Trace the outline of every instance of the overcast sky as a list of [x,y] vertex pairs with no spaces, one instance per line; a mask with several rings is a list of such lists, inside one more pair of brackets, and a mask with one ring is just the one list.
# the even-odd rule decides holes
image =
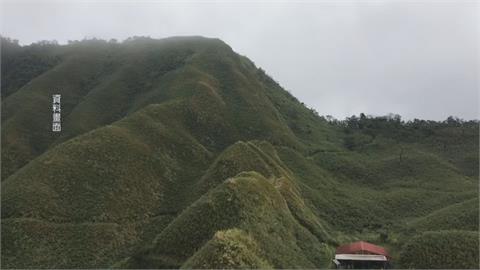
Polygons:
[[374,115],[397,113],[408,119],[419,118],[441,120],[452,114],[466,119],[479,118],[479,56],[478,52],[479,22],[479,5],[474,1],[348,1],[256,2],[218,2],[116,1],[1,1],[1,34],[19,40],[21,44],[28,44],[40,40],[56,40],[63,43],[88,37],[125,39],[130,36],[148,36],[155,38],[182,35],[198,35],[220,38],[230,45],[235,51],[248,57],[300,100],[324,115],[331,115],[341,118],[362,112]]

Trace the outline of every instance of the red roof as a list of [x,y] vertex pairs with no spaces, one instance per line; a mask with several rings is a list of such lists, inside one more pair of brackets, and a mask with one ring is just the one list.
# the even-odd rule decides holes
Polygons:
[[387,257],[390,257],[387,251],[382,247],[367,242],[361,241],[357,241],[359,242],[356,242],[344,245],[341,246],[336,249],[336,254],[368,254],[383,255]]

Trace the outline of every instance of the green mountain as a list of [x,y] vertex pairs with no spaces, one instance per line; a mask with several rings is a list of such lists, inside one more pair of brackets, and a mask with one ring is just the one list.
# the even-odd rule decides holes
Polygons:
[[[327,119],[307,108],[247,58],[236,53],[221,40],[198,37],[175,37],[166,39],[132,38],[121,43],[96,40],[75,41],[67,45],[43,42],[24,47],[2,37],[2,107],[1,264],[8,268],[330,268],[336,246],[350,241],[365,240],[385,246],[392,254],[394,267],[478,268],[478,198],[479,130],[477,121],[463,121],[453,118],[440,122],[418,120],[405,122],[398,117],[352,117],[342,121]],[[52,94],[62,94],[62,131],[56,134],[52,130]]]

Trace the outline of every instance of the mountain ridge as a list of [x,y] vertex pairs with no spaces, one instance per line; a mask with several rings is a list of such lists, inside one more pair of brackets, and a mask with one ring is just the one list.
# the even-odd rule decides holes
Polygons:
[[[472,203],[478,191],[478,122],[435,122],[419,121],[406,123],[397,118],[352,117],[344,121],[327,121],[305,106],[245,57],[237,54],[225,43],[217,39],[179,37],[167,39],[134,38],[121,43],[92,40],[63,45],[45,44],[18,48],[2,38],[2,58],[11,59],[2,64],[2,77],[6,76],[5,88],[2,83],[2,264],[10,268],[70,267],[195,268],[269,267],[278,268],[330,268],[334,248],[341,243],[361,239],[384,245],[391,250],[396,263],[408,266],[420,265],[415,256],[405,251],[403,247],[430,244],[443,234],[428,234],[428,241],[408,242],[410,238],[428,231],[455,230],[460,224],[448,224],[438,229],[431,221],[451,217],[453,208],[466,209],[460,221],[467,235],[479,233],[471,221],[478,220],[478,204]],[[51,94],[62,94],[62,133],[51,133]],[[24,75],[15,73],[15,61],[23,62]],[[474,258],[465,265],[476,266]]]

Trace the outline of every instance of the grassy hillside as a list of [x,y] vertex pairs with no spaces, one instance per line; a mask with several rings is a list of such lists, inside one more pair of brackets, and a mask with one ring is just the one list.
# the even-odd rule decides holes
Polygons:
[[[423,265],[426,257],[442,256],[446,246],[476,245],[470,238],[478,232],[478,122],[451,118],[443,122],[417,120],[406,122],[397,117],[351,117],[343,121],[327,119],[307,108],[247,58],[239,55],[221,40],[198,37],[179,37],[166,39],[132,38],[122,43],[88,40],[62,45],[44,43],[21,47],[8,39],[2,39],[2,104],[2,266],[11,268],[329,268],[337,245],[360,239],[383,245],[392,253],[395,267],[472,267],[479,258],[465,259],[468,255],[458,248],[451,248],[452,255]],[[54,92],[62,94],[62,133],[51,133],[51,96]]]
[[271,269],[272,267],[266,260],[260,257],[261,249],[258,248],[258,244],[248,234],[241,230],[237,229],[233,229],[225,231],[219,231],[197,252],[181,267],[185,269],[224,269],[228,268],[239,269],[249,269],[254,268]]
[[479,263],[479,236],[478,231],[453,231],[448,231],[426,232],[412,239],[406,244],[402,250],[401,259],[402,266],[409,268],[429,268],[440,269],[451,268],[474,269],[478,267]]
[[414,220],[409,223],[409,227],[419,231],[436,230],[462,230],[479,231],[479,219],[478,215],[479,209],[479,201],[477,196],[477,198],[450,205],[439,210],[434,211],[427,215]]
[[[264,261],[276,268],[285,267],[291,268],[304,267],[325,267],[322,263],[329,263],[323,258],[329,255],[326,246],[321,244],[318,239],[305,228],[300,225],[290,212],[285,200],[275,188],[274,183],[255,172],[244,172],[227,180],[202,197],[183,212],[159,234],[150,248],[134,256],[130,267],[137,268],[175,268],[180,266],[184,263],[188,264],[194,261],[206,261],[207,252],[201,252],[194,255],[195,251],[201,248],[208,249],[211,243],[207,242],[211,237],[217,237],[216,232],[227,229],[239,228],[249,233],[260,249],[256,253],[259,257],[263,252]],[[234,260],[240,258],[231,258],[233,264],[242,262]],[[192,260],[185,262],[193,256]]]

